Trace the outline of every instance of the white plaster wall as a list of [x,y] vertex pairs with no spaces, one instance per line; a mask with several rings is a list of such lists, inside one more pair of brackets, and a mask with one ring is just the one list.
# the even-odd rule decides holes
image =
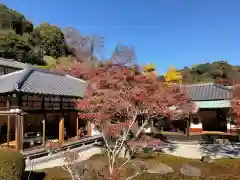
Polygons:
[[202,123],[194,124],[195,123],[190,123],[190,128],[195,129],[202,129]]
[[91,124],[92,128],[92,136],[99,135],[100,135],[100,131],[98,131],[98,130],[93,123]]
[[151,133],[151,127],[147,127],[149,128],[145,128],[144,131],[144,132],[149,133]]

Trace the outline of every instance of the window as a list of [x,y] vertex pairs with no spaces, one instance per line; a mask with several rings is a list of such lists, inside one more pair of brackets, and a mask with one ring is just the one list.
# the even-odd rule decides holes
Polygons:
[[0,67],[0,75],[4,75],[4,67]]
[[16,71],[16,69],[12,68],[5,68],[5,72],[6,74],[11,73]]

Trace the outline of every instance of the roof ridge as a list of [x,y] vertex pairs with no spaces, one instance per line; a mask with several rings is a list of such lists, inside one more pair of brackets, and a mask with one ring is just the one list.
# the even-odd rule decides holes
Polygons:
[[88,82],[82,79],[78,78],[77,78],[73,76],[66,74],[66,77],[74,79],[80,81],[84,83],[86,83]]
[[210,85],[214,85],[214,83],[202,83],[198,84],[184,84],[181,86],[192,86],[190,87],[195,86],[199,86]]
[[29,67],[29,69],[33,69],[31,70],[35,71],[51,74],[55,75],[64,76],[68,74],[62,72],[58,72],[54,70],[50,69],[46,69],[37,67]]
[[17,86],[17,90],[20,90],[22,87],[24,83],[28,78],[33,71],[34,70],[30,67],[28,68],[23,70],[23,73],[20,79],[16,82]]
[[228,87],[218,84],[214,83],[214,87],[215,86],[222,89],[230,91],[231,89]]

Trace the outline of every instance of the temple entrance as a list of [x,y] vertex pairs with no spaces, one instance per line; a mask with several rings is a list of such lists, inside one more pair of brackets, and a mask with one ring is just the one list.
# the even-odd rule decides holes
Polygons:
[[219,108],[215,109],[200,109],[199,112],[200,117],[202,124],[203,131],[217,131],[226,132],[227,130],[227,115],[228,109],[226,108]]

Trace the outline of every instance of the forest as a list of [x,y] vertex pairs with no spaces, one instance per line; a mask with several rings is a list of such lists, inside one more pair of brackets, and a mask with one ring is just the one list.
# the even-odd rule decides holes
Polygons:
[[223,80],[227,80],[231,82],[239,79],[240,71],[240,66],[232,65],[230,64],[226,61],[215,61],[211,63],[199,64],[198,64],[191,67],[184,67],[183,69],[179,70],[181,73],[183,79],[183,83],[188,84],[202,83],[215,82],[220,79]]
[[[55,66],[56,62],[67,61],[71,61],[72,57],[77,56],[79,57],[79,52],[74,52],[72,47],[78,43],[71,40],[70,44],[68,39],[66,39],[66,34],[73,33],[77,36],[75,29],[68,28],[67,30],[63,30],[59,27],[45,22],[39,25],[35,25],[27,20],[27,18],[22,14],[13,10],[2,4],[0,4],[0,56],[9,59],[14,59],[19,62],[28,63],[36,65],[40,65],[45,68],[51,68]],[[188,67],[178,70],[181,74],[183,79],[183,83],[188,84],[199,83],[214,82],[218,79],[222,79],[233,80],[239,78],[240,66],[231,65],[226,61],[221,60],[219,61],[215,61],[211,63],[199,64]],[[86,41],[89,46],[89,51],[84,53],[90,55],[93,60],[101,61],[102,59],[97,58],[94,53],[104,46],[104,40],[100,37],[93,39],[88,37],[83,38],[81,43]],[[120,46],[118,45],[114,53],[121,54],[121,51],[125,51],[125,46]],[[78,40],[78,37],[74,38]],[[84,54],[82,51],[80,54]]]

